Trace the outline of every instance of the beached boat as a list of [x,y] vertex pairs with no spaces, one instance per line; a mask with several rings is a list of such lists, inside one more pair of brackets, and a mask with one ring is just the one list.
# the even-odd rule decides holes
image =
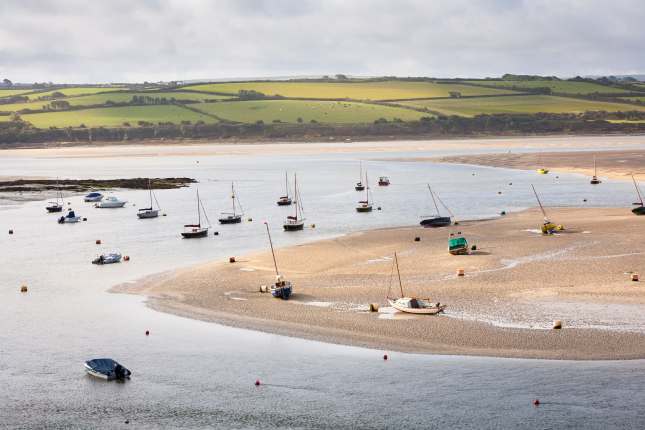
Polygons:
[[98,192],[91,192],[85,196],[84,197],[84,201],[87,202],[100,202],[103,198],[104,197],[102,193]]
[[66,215],[59,218],[58,221],[59,224],[70,223],[77,223],[81,221],[81,217],[76,215],[74,211],[71,208]]
[[268,224],[266,221],[265,224],[272,254],[276,276],[276,282],[271,286],[270,290],[273,297],[278,298],[285,300],[288,300],[292,293],[292,285],[290,281],[286,281],[279,272],[277,262]]
[[99,255],[98,257],[93,260],[92,259],[92,264],[102,265],[106,264],[110,264],[119,263],[121,260],[122,256],[120,253],[116,252],[110,252],[112,253],[107,253]]
[[294,188],[295,208],[294,215],[287,216],[287,217],[283,224],[284,231],[298,231],[304,229],[304,222],[305,220],[303,212],[302,201],[299,191],[297,183],[297,176],[294,172]]
[[595,155],[593,159],[594,169],[594,173],[591,180],[590,179],[590,184],[595,185],[599,184],[602,182],[598,179],[597,174],[596,162],[596,158]]
[[86,372],[91,376],[106,380],[122,380],[129,379],[131,375],[131,371],[112,359],[108,358],[99,358],[86,361],[84,365]]
[[125,206],[126,202],[127,201],[121,200],[115,196],[107,196],[109,197],[104,197],[101,201],[95,204],[96,209],[97,208],[121,208]]
[[634,203],[638,207],[633,208],[632,211],[635,215],[645,215],[645,207],[640,189],[639,188],[638,184],[637,184],[633,175],[631,175],[637,194],[639,201],[640,202]]
[[285,172],[285,195],[280,197],[277,201],[277,205],[280,206],[288,206],[292,204],[292,200],[289,194],[288,176],[288,172]]
[[379,176],[378,185],[381,186],[389,186],[390,184],[390,179],[386,176],[381,176],[380,178]]
[[[153,193],[150,180],[148,180],[149,184],[148,183],[150,202],[150,207],[146,208],[142,208],[138,209],[137,216],[140,219],[149,219],[158,217],[160,208],[159,204],[154,193]],[[154,202],[156,202],[157,208],[154,208]]]
[[401,297],[397,298],[393,298],[389,295],[392,283],[392,278],[391,276],[386,297],[388,303],[396,310],[403,312],[415,314],[434,315],[443,312],[447,306],[439,303],[433,303],[427,298],[421,298],[405,296],[403,291],[400,273],[398,263],[398,258],[395,251],[393,264],[396,269],[398,281],[400,289]]
[[62,212],[64,205],[64,201],[63,197],[62,192],[59,185],[57,183],[57,188],[56,201],[47,202],[49,203],[46,207],[47,212],[51,213],[55,213]]
[[[218,220],[220,224],[234,224],[241,223],[242,218],[243,214],[243,210],[240,203],[238,198],[236,196],[233,183],[231,183],[232,212],[222,212],[221,216]],[[238,205],[241,211],[235,212]]]
[[536,171],[540,174],[547,174],[549,173],[549,169],[543,168],[536,169],[538,170]]
[[367,171],[365,173],[365,191],[366,195],[365,196],[365,200],[359,201],[356,207],[356,212],[371,212],[373,208],[372,204],[370,200],[370,195],[371,193],[368,180]]
[[[420,225],[424,227],[430,227],[434,228],[448,226],[452,224],[452,220],[450,216],[442,216],[438,207],[437,202],[438,197],[432,190],[429,184],[427,184],[428,189],[434,205],[436,211],[435,215],[426,216],[422,216],[422,221],[421,219]],[[448,210],[447,206],[445,210]]]
[[457,234],[451,233],[450,234],[448,243],[449,253],[453,255],[463,255],[468,254],[469,250],[468,247],[468,243],[465,237],[459,232],[455,233]]
[[360,163],[359,168],[359,180],[355,185],[355,187],[354,187],[356,191],[361,191],[365,190],[365,186],[362,181],[363,181],[362,167],[362,163]]
[[[207,236],[210,225],[209,221],[200,199],[199,195],[199,191],[197,188],[197,200],[198,224],[192,224],[184,225],[184,230],[181,234],[183,238],[199,238]],[[202,226],[201,220],[202,210],[209,226],[207,227]]]
[[541,231],[544,235],[551,235],[558,231],[564,230],[564,226],[555,224],[550,221],[538,195],[533,184],[531,184],[533,191],[539,206],[543,215],[543,223],[540,227]]

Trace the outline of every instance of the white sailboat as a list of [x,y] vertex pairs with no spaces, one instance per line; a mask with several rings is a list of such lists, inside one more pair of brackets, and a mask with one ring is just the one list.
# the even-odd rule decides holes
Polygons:
[[[243,210],[236,195],[233,182],[231,184],[232,212],[222,212],[221,216],[218,220],[220,224],[232,224],[241,223],[242,218],[243,214],[242,212]],[[240,210],[236,212],[237,205]]]
[[295,208],[294,215],[287,216],[287,217],[283,225],[284,231],[296,231],[304,229],[304,223],[305,219],[303,214],[302,201],[298,188],[297,181],[297,176],[294,172],[294,188]]
[[395,251],[393,265],[396,269],[400,289],[401,297],[397,298],[391,298],[389,295],[392,282],[392,277],[391,275],[386,298],[390,305],[397,310],[403,312],[415,314],[435,315],[444,311],[446,306],[439,303],[433,303],[427,298],[421,298],[405,296],[403,291],[400,273],[398,263],[398,258]]
[[370,200],[370,189],[368,179],[367,170],[365,173],[365,185],[366,196],[365,200],[361,201],[359,201],[357,206],[356,207],[356,211],[359,212],[371,212],[373,208],[371,203]]
[[[151,183],[149,179],[148,189],[149,187],[150,204],[150,208],[142,208],[138,210],[137,215],[138,219],[147,219],[154,218],[158,217],[160,207],[155,195],[152,190]],[[157,209],[155,209],[153,203],[153,199],[157,205]]]
[[288,178],[288,174],[289,173],[285,172],[285,195],[280,197],[277,201],[277,205],[280,206],[288,206],[292,204],[292,200],[289,194]]

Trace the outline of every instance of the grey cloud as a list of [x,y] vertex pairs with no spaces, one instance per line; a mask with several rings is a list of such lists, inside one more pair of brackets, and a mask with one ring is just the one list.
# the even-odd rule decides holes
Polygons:
[[399,1],[369,0],[213,0],[109,0],[98,2],[74,0],[2,0],[0,8],[0,76],[23,82],[50,80],[58,82],[129,81],[232,77],[237,76],[314,75],[340,72],[358,75],[467,76],[474,77],[499,75],[506,72],[568,75],[644,72],[645,58],[640,53],[645,37],[645,9],[639,0],[616,0],[609,5],[598,0],[537,0],[531,1],[497,0],[405,0]]

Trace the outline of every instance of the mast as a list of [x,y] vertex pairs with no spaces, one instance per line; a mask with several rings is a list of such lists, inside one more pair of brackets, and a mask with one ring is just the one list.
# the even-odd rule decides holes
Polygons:
[[403,292],[401,278],[399,269],[397,253],[395,252],[394,251],[395,262],[400,289],[401,295],[401,297],[404,297],[404,293]]
[[298,221],[298,207],[300,203],[299,194],[298,196],[297,179],[297,175],[298,174],[294,173],[294,198],[296,199],[295,210],[295,221]]
[[362,161],[360,161],[359,164],[359,183],[362,182],[363,177],[362,170]]
[[640,204],[642,206],[644,205],[641,193],[633,175],[632,173],[631,177],[632,175],[633,182],[639,198]]
[[269,240],[275,269],[276,273],[276,276],[279,276],[278,268],[276,259],[272,242],[272,239],[270,234],[269,227],[267,222],[264,222],[264,223],[266,227]]
[[235,198],[234,185],[232,181],[231,186],[232,206],[233,217],[234,215],[235,217]]
[[533,184],[531,184],[531,186],[538,202],[540,208],[543,214],[545,220],[547,220],[547,216],[544,209],[542,204],[537,193]]
[[368,178],[367,169],[365,173],[366,189],[366,204],[370,205],[369,204],[369,187]]
[[199,191],[197,188],[197,200],[198,218],[198,228],[201,228],[201,213],[200,204]]
[[440,214],[436,200],[433,192],[429,184],[427,184],[428,188],[430,193],[436,210],[437,216],[440,216]]
[[152,211],[153,207],[153,199],[152,194],[151,181],[149,178],[148,183],[149,181],[149,188],[150,204],[150,208]]
[[594,175],[592,176],[596,177],[597,175],[596,163],[596,159],[595,154],[593,159],[594,165]]
[[285,171],[285,194],[288,199],[289,197],[288,178],[288,173],[289,172]]

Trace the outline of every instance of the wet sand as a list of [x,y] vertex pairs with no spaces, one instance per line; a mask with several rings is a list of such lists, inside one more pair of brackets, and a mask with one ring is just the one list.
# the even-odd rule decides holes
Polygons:
[[[622,359],[645,358],[645,305],[645,283],[630,281],[631,272],[645,273],[645,252],[642,248],[645,218],[632,215],[628,208],[549,209],[550,220],[566,226],[566,232],[552,236],[542,236],[537,230],[542,220],[541,212],[534,209],[492,220],[462,223],[449,229],[424,229],[416,226],[362,232],[341,237],[277,250],[277,258],[281,273],[295,284],[292,300],[282,301],[259,291],[261,285],[271,285],[275,275],[269,251],[237,258],[237,262],[219,261],[143,279],[137,283],[117,286],[112,291],[146,295],[150,306],[158,310],[194,318],[274,333],[379,349],[427,353],[559,359]],[[392,271],[392,253],[398,251],[403,287],[406,295],[427,297],[448,305],[447,314],[436,316],[414,316],[398,313],[387,307],[385,298]],[[460,230],[479,249],[467,256],[451,256],[447,251],[447,232]],[[563,320],[564,330],[550,330],[554,318]],[[369,312],[368,303],[379,303],[380,312]],[[394,277],[390,295],[398,295],[398,282]],[[457,268],[465,269],[465,277],[456,277]],[[278,247],[280,234],[274,236]]]
[[597,174],[600,179],[605,178],[623,180],[631,180],[631,173],[636,177],[645,175],[645,150],[617,150],[615,151],[555,152],[527,153],[522,154],[510,153],[484,154],[444,157],[433,160],[448,163],[466,164],[529,170],[535,170],[539,168],[547,168],[553,172],[565,172],[578,173],[589,176],[594,175],[593,164],[594,155],[596,158]]

